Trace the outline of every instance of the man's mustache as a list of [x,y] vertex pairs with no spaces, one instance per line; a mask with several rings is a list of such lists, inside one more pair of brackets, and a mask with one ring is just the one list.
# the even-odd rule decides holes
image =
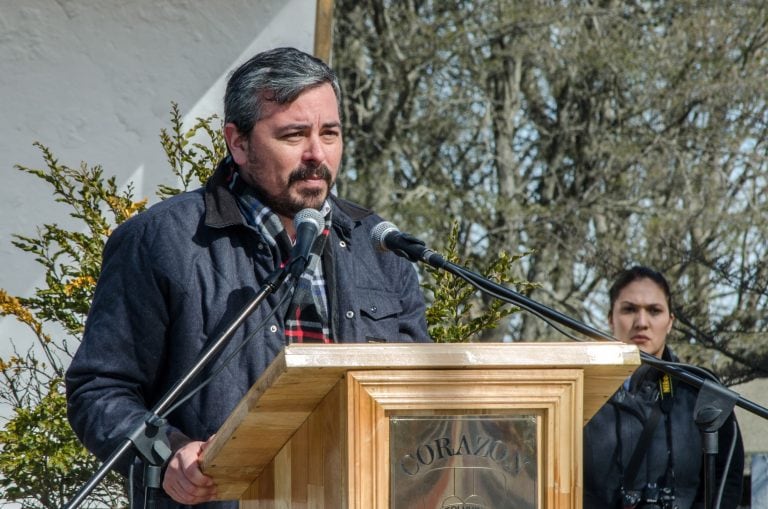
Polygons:
[[321,178],[330,186],[332,177],[331,172],[328,166],[323,164],[316,166],[303,166],[295,170],[289,175],[289,179],[288,181],[289,185],[295,182],[306,179],[310,177]]

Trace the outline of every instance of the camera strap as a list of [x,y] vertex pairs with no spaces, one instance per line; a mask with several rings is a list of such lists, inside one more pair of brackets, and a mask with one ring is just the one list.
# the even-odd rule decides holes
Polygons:
[[[667,414],[672,410],[673,394],[673,390],[671,377],[667,374],[663,374],[659,379],[659,400],[653,407],[649,416],[644,426],[635,448],[624,472],[623,479],[623,486],[633,486],[638,472],[643,459],[646,455],[652,438],[662,414]],[[672,458],[672,446],[669,442],[669,452],[670,456],[669,460],[667,476],[671,475],[670,474]],[[669,441],[671,436],[670,421],[671,420],[667,419],[667,440]],[[617,424],[619,419],[617,414]]]
[[658,404],[653,406],[651,413],[643,428],[641,435],[631,457],[624,473],[624,486],[633,486],[642,461],[646,454],[652,437],[662,414],[661,408]]

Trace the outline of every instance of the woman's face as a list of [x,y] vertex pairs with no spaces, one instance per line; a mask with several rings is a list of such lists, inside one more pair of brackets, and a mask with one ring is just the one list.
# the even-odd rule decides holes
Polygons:
[[670,332],[674,318],[668,307],[666,296],[662,288],[649,278],[643,278],[634,281],[623,288],[620,292],[609,315],[609,324],[614,337],[624,342],[636,344],[640,350],[660,358],[664,349],[667,334]]

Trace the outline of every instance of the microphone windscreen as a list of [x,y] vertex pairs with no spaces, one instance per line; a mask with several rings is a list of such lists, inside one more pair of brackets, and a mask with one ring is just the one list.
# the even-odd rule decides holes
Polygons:
[[314,223],[317,227],[317,231],[319,232],[323,230],[325,221],[321,212],[312,208],[305,208],[297,213],[294,217],[294,227],[298,230],[299,225],[307,222]]
[[393,223],[386,221],[382,221],[373,228],[371,232],[371,240],[374,248],[383,251],[389,250],[387,246],[385,245],[384,240],[386,236],[393,232],[399,232],[399,230]]

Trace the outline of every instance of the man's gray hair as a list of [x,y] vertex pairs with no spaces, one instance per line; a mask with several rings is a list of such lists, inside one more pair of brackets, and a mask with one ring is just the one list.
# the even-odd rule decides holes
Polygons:
[[255,122],[261,118],[265,101],[285,104],[293,101],[305,90],[328,83],[332,86],[337,100],[340,117],[341,115],[341,92],[338,78],[331,68],[319,59],[295,48],[276,48],[256,55],[234,71],[228,80],[224,101],[225,123],[233,123],[241,133],[250,133]]

